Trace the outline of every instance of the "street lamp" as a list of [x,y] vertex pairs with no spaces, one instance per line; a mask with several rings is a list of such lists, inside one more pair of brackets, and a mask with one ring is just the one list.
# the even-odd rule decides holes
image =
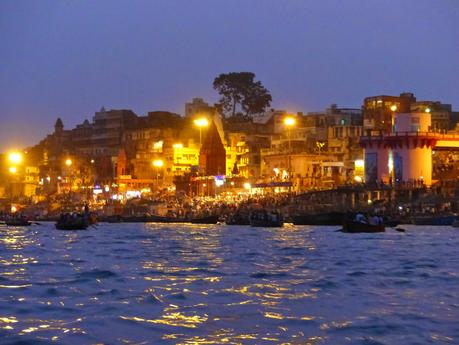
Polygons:
[[16,165],[22,163],[23,157],[21,153],[19,152],[10,152],[8,156],[8,161],[11,163]]
[[195,118],[194,123],[197,127],[198,125],[200,136],[200,147],[202,144],[202,127],[206,127],[209,125],[209,121],[204,117],[196,119]]
[[152,165],[155,167],[156,175],[155,173],[156,177],[157,184],[158,184],[159,176],[159,169],[161,169],[164,165],[164,161],[160,159],[155,159],[157,160],[152,161]]
[[285,118],[284,119],[284,125],[287,127],[288,131],[288,146],[289,152],[291,149],[291,128],[296,124],[296,120],[294,117],[290,116],[289,116]]
[[73,163],[71,159],[69,157],[67,160],[66,158],[65,165],[69,167],[73,164]]
[[163,167],[164,163],[163,160],[159,159],[155,160],[152,163],[154,167],[159,168]]

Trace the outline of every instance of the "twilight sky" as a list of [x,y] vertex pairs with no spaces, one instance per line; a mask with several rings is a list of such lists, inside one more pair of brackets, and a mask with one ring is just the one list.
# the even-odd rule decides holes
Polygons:
[[381,94],[398,94],[404,91],[413,91],[419,99],[439,100],[459,108],[459,0],[277,0],[188,0],[140,1],[134,0],[60,1],[0,0],[0,150],[33,144],[50,132],[57,116],[61,116],[67,129],[89,118],[104,105],[107,109],[128,108],[140,115],[153,110],[165,110],[184,113],[184,103],[194,97],[202,97],[212,103],[218,99],[211,82],[219,73],[235,71],[252,71],[271,92],[275,108],[306,112],[325,109],[331,102],[348,107],[360,107],[364,97]]

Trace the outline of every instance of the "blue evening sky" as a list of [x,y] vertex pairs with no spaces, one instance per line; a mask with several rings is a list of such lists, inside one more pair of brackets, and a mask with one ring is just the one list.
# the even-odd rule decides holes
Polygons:
[[459,108],[459,0],[278,0],[244,0],[222,1],[216,0],[148,1],[126,0],[68,1],[0,0],[0,150],[35,143],[51,131],[56,118],[61,116],[67,129],[91,116],[102,107],[131,109],[140,115],[153,110],[165,110],[183,113],[184,103],[194,97],[202,97],[212,103],[218,99],[211,85],[214,77],[223,72],[238,71],[252,71],[273,94],[273,107],[293,111],[320,111],[332,103],[348,107],[360,107],[364,97],[381,94],[398,94],[404,91],[413,91],[419,99],[440,100]]

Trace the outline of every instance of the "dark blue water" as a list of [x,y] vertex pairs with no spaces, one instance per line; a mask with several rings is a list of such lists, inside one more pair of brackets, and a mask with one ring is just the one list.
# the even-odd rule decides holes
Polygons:
[[346,234],[334,232],[337,227],[300,227],[288,226],[282,229],[256,229],[247,227],[134,224],[102,224],[90,231],[68,232],[55,230],[51,223],[24,228],[0,226],[0,344],[325,344],[459,344],[459,230],[447,227],[406,227],[408,233],[399,233],[391,230],[382,234]]

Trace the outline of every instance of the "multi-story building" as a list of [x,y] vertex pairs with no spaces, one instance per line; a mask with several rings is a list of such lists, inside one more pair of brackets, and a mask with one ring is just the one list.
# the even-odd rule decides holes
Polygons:
[[401,93],[400,96],[393,96],[383,95],[368,97],[364,99],[364,103],[362,107],[363,113],[363,127],[364,131],[370,130],[381,131],[385,133],[389,133],[392,130],[395,113],[406,113],[410,112],[410,107],[412,103],[416,102],[416,98],[413,93]]
[[103,108],[98,112],[96,112],[93,121],[92,146],[93,150],[91,155],[96,157],[99,156],[116,156],[121,148],[123,131],[136,126],[138,118],[136,114],[130,110],[110,110],[108,111]]
[[427,112],[431,113],[431,130],[438,132],[438,131],[445,132],[454,128],[457,122],[458,118],[458,113],[452,111],[452,104],[444,104],[440,102],[436,101],[419,101],[411,104],[410,109],[412,113]]
[[215,114],[215,108],[211,106],[207,103],[201,98],[193,98],[191,102],[185,103],[185,117],[187,118],[194,117],[198,115],[206,114],[206,115],[210,116]]
[[364,98],[364,103],[362,107],[363,111],[363,124],[365,135],[368,130],[381,131],[384,133],[390,133],[393,129],[395,114],[400,113],[412,113],[427,112],[431,114],[432,123],[430,130],[439,131],[446,131],[454,128],[459,118],[459,113],[453,112],[451,104],[444,104],[438,101],[422,100],[424,101],[417,101],[413,93],[401,93],[400,96],[391,96],[383,95]]
[[198,168],[199,162],[199,146],[191,141],[185,144],[181,143],[175,143],[168,147],[164,149],[165,165],[166,173],[170,178],[172,177],[184,175],[191,172],[194,167]]

